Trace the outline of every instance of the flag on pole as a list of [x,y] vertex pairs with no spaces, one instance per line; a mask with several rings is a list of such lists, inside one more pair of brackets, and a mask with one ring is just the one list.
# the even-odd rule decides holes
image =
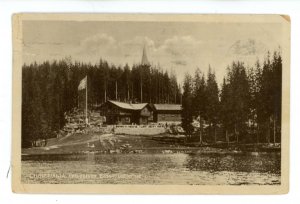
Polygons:
[[87,88],[88,90],[87,83],[87,76],[83,78],[80,82],[78,87],[78,91],[86,89],[85,90],[85,117],[86,125],[88,125],[88,92]]
[[81,90],[86,89],[87,85],[87,76],[81,80],[79,86],[78,85],[78,90]]

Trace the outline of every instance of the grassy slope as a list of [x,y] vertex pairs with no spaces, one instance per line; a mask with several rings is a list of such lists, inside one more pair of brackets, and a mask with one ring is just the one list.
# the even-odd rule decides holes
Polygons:
[[86,133],[88,134],[76,133],[71,135],[63,138],[59,138],[49,141],[46,147],[39,147],[24,149],[22,150],[22,154],[57,154],[80,153],[90,151],[98,151],[100,152],[114,150],[118,150],[126,148],[129,150],[148,150],[150,149],[155,150],[186,148],[175,141],[165,140],[169,135],[156,136],[154,140],[152,136],[141,136],[123,135],[105,134],[98,132],[100,133]]

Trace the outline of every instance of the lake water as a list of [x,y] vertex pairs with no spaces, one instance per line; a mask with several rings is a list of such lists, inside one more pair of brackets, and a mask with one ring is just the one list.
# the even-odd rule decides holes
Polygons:
[[69,155],[22,155],[22,182],[26,183],[73,184],[77,183],[88,184],[180,184],[203,185],[276,185],[280,184],[280,153],[257,154],[257,155],[245,154],[189,154],[180,153],[176,154],[91,154]]

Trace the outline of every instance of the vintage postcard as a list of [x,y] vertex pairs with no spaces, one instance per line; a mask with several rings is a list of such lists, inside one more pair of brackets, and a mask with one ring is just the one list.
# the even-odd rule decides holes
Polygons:
[[133,14],[14,14],[13,19],[13,161],[13,191],[20,193],[88,193],[111,194],[283,194],[289,191],[289,123],[290,59],[290,18],[284,15],[221,15]]

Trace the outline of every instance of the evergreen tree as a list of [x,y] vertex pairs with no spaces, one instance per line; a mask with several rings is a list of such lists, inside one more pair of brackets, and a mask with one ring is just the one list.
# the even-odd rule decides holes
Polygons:
[[231,108],[230,104],[229,86],[227,81],[225,77],[223,79],[222,87],[220,95],[220,118],[223,129],[223,134],[224,132],[226,142],[230,142],[230,140],[228,132],[229,132],[231,123],[230,122],[232,113],[230,108]]
[[75,108],[83,109],[85,102],[85,91],[78,91],[78,86],[81,80],[88,75],[88,103],[89,109],[97,107],[108,99],[113,100],[138,102],[167,103],[175,103],[177,97],[179,99],[180,91],[175,74],[170,77],[168,73],[159,68],[153,67],[149,65],[134,65],[130,68],[127,64],[123,67],[109,64],[104,60],[100,59],[99,63],[93,65],[89,63],[72,62],[72,58],[67,58],[62,60],[50,62],[46,61],[40,64],[34,63],[28,65],[24,64],[22,71],[22,146],[29,146],[39,139],[55,137],[59,131],[65,124],[65,114]]
[[203,141],[203,124],[204,122],[207,118],[207,99],[206,84],[204,74],[203,75],[198,67],[195,72],[194,81],[193,101],[193,116],[195,116],[199,122],[199,138],[201,144]]
[[193,120],[193,113],[192,102],[193,98],[192,93],[192,77],[188,74],[185,75],[185,76],[183,88],[182,107],[182,110],[181,114],[182,118],[182,127],[184,130],[187,136],[191,137],[191,136],[193,132],[193,128],[192,124]]
[[206,113],[209,126],[209,135],[211,138],[213,134],[214,142],[218,141],[217,140],[216,127],[218,122],[219,112],[219,93],[218,86],[216,80],[215,73],[212,73],[210,65],[209,67],[207,81],[206,91],[207,101]]
[[281,57],[280,52],[274,52],[272,61],[269,51],[267,57],[264,61],[261,75],[259,79],[259,90],[257,98],[258,103],[257,106],[257,120],[262,136],[263,141],[267,143],[280,141],[281,129],[281,103],[282,95],[281,97],[282,87],[282,61]]
[[247,131],[247,125],[249,117],[250,107],[249,100],[250,102],[250,93],[248,80],[243,62],[233,62],[232,66],[229,72],[227,77],[229,82],[228,87],[229,94],[228,107],[231,111],[229,125],[235,136],[237,142],[245,138],[238,138],[247,134],[246,129]]
[[257,123],[257,117],[258,113],[257,112],[257,108],[260,104],[258,97],[260,86],[259,88],[261,73],[261,69],[260,62],[257,60],[256,64],[255,62],[255,67],[250,67],[248,70],[248,76],[250,95],[250,113],[249,117],[250,123],[250,132],[253,137],[250,138],[251,142],[254,142],[259,143],[259,127]]
[[176,76],[174,72],[171,72],[170,77],[170,102],[168,103],[173,103],[175,104],[180,102],[179,95],[179,89]]
[[22,70],[22,146],[35,145],[36,140],[55,137],[57,133],[65,124],[65,114],[76,107],[80,107],[80,101],[84,101],[80,97],[84,97],[77,89],[80,81],[87,75],[88,79],[89,109],[98,106],[109,99],[113,100],[154,103],[182,103],[182,125],[189,137],[193,132],[193,116],[200,121],[199,136],[201,142],[205,131],[203,127],[206,121],[211,128],[210,140],[216,141],[215,132],[216,128],[220,123],[227,141],[231,135],[235,136],[236,141],[251,142],[280,142],[281,138],[282,62],[280,50],[273,53],[272,58],[270,52],[262,64],[258,62],[247,70],[242,62],[233,62],[227,70],[227,74],[222,83],[220,95],[214,74],[209,67],[207,78],[197,69],[193,78],[189,75],[184,76],[183,95],[174,73],[168,73],[158,66],[143,65],[123,66],[116,66],[100,59],[99,63],[93,65],[89,63],[72,62],[71,58],[52,62],[46,61],[40,64],[34,63],[28,65],[24,64]]

